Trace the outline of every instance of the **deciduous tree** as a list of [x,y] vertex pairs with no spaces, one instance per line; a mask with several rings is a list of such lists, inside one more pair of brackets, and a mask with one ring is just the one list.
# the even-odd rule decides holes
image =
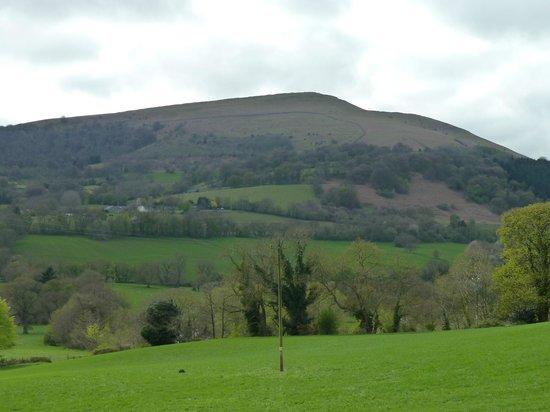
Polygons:
[[16,336],[15,331],[15,326],[14,319],[11,315],[9,311],[9,307],[6,301],[0,298],[0,349],[8,348],[14,345]]
[[550,202],[545,202],[511,210],[503,215],[501,226],[498,233],[504,248],[503,252],[504,264],[495,272],[495,279],[501,298],[501,309],[510,315],[522,310],[520,306],[524,305],[526,310],[531,303],[534,303],[536,320],[540,322],[548,321],[550,305]]

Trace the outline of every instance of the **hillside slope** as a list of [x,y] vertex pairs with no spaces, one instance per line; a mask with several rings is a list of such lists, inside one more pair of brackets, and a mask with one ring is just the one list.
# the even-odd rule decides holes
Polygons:
[[290,337],[285,340],[286,372],[278,372],[277,338],[250,338],[222,339],[141,349],[0,371],[0,409],[13,410],[336,410],[370,410],[374,409],[409,410],[545,410],[550,401],[547,385],[550,378],[550,347],[547,343],[550,323],[532,325],[429,333],[372,335]]
[[[479,204],[468,201],[462,192],[452,190],[448,186],[441,182],[436,182],[424,179],[420,176],[414,176],[411,180],[409,192],[405,194],[397,194],[391,198],[380,196],[370,184],[355,185],[360,202],[365,205],[372,205],[377,207],[403,209],[414,207],[419,207],[428,208],[433,211],[435,216],[439,221],[448,222],[451,215],[456,214],[467,220],[473,219],[477,222],[493,224],[498,224],[500,219],[499,215],[491,211],[487,205]],[[324,185],[325,190],[333,187],[337,187],[341,183],[337,181],[332,181]]]
[[[339,142],[362,142],[382,146],[392,146],[398,143],[403,143],[414,149],[431,148],[442,146],[469,147],[480,145],[492,147],[511,152],[505,148],[475,135],[461,128],[419,115],[365,110],[332,96],[315,93],[288,93],[166,106],[117,113],[78,117],[62,120],[72,122],[93,121],[104,122],[121,121],[136,126],[150,125],[159,122],[163,127],[160,138],[181,134],[212,135],[226,137],[243,137],[269,135],[291,136],[297,146],[309,147],[313,144],[335,140]],[[61,120],[53,119],[26,124],[38,127],[55,127],[61,124]]]

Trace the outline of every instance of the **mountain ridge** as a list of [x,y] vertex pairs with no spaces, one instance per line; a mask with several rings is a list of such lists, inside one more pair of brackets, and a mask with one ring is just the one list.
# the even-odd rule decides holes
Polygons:
[[108,113],[39,120],[8,127],[54,126],[68,122],[105,121],[122,121],[138,126],[149,125],[160,122],[165,130],[158,135],[162,138],[172,134],[183,127],[188,134],[239,137],[258,136],[276,134],[290,136],[297,140],[299,146],[332,142],[338,138],[338,143],[363,142],[379,146],[391,146],[401,143],[418,150],[442,146],[461,147],[486,146],[515,155],[523,156],[503,146],[476,135],[467,130],[439,120],[412,113],[367,110],[334,96],[313,92],[296,92],[232,98],[210,101],[186,103]]

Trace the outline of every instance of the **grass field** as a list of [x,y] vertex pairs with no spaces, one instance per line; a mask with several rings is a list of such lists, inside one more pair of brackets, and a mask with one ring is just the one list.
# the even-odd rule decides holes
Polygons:
[[[237,247],[252,247],[258,240],[242,238],[195,239],[183,238],[124,238],[105,241],[94,240],[83,237],[71,236],[29,235],[18,242],[13,251],[30,260],[47,263],[60,262],[83,263],[93,261],[127,262],[131,264],[168,259],[179,253],[183,254],[187,259],[187,266],[191,279],[195,274],[197,264],[202,261],[212,262],[220,271],[225,272],[230,270],[231,266],[227,257],[229,253]],[[465,245],[454,243],[444,243],[420,244],[414,252],[407,252],[388,243],[377,243],[383,253],[386,261],[399,258],[403,261],[415,266],[420,267],[432,257],[434,250],[438,251],[441,258],[451,261],[464,250]],[[310,247],[334,255],[342,252],[350,243],[345,241],[312,241]]]
[[141,349],[0,371],[0,397],[2,410],[370,410],[374,409],[429,410],[546,410],[550,402],[550,346],[548,342],[550,323],[532,325],[442,332],[410,334],[294,337],[285,339],[286,372],[278,373],[277,338],[241,338],[207,341]]
[[[233,220],[236,224],[261,223],[269,224],[274,223],[292,223],[297,224],[304,223],[308,224],[313,222],[304,220],[290,218],[276,215],[259,213],[245,211],[235,210],[222,210],[214,212],[226,218]],[[324,224],[332,224],[328,222]]]
[[[29,334],[25,335],[21,333],[18,334],[16,344],[14,347],[0,351],[0,354],[6,358],[25,358],[33,356],[49,357],[53,361],[65,360],[69,358],[79,357],[87,355],[89,353],[84,351],[54,346],[48,346],[44,345],[43,340],[44,334],[47,326],[43,325],[32,326]],[[1,402],[0,403],[0,410],[3,410]],[[4,373],[1,369],[0,372],[0,376]]]
[[184,194],[180,195],[181,198],[195,202],[197,198],[203,196],[212,199],[218,198],[234,200],[245,199],[251,201],[260,201],[264,199],[271,199],[276,206],[285,209],[292,204],[309,201],[315,201],[315,197],[311,185],[301,184],[295,185],[269,185],[261,186],[226,189],[211,190]]
[[167,287],[154,285],[148,286],[140,284],[116,283],[109,283],[109,286],[123,298],[129,304],[131,308],[141,309],[142,304],[161,294],[167,289]]

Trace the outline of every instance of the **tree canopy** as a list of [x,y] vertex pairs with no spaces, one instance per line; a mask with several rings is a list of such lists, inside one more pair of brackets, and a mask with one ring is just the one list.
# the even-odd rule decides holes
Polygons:
[[521,314],[517,311],[533,310],[535,319],[540,322],[548,320],[550,304],[550,202],[545,202],[511,210],[503,215],[499,236],[504,248],[503,253],[505,264],[498,269],[495,275],[495,280],[502,297],[502,310],[516,317]]
[[0,298],[0,349],[8,348],[14,345],[16,336],[15,331],[15,327],[14,318],[10,314],[8,305],[6,301]]

